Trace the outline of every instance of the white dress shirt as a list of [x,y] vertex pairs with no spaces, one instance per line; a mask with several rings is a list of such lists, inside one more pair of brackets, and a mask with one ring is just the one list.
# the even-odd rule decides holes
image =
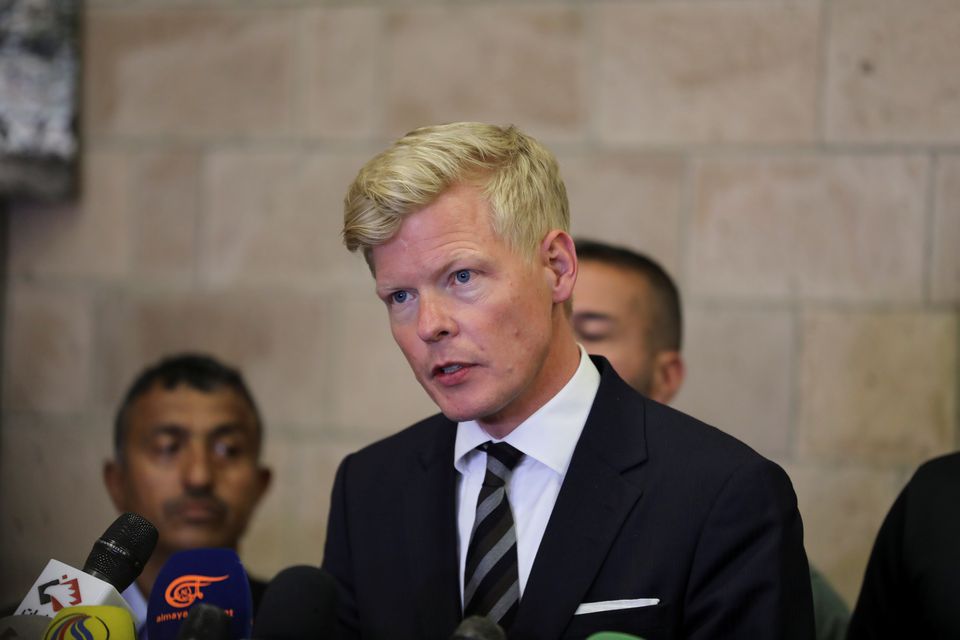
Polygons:
[[146,599],[139,589],[136,582],[133,582],[121,595],[127,603],[131,607],[137,632],[138,638],[145,638],[146,621],[148,604]]
[[[515,523],[520,593],[523,593],[531,568],[577,443],[594,400],[600,381],[600,373],[580,345],[580,364],[571,379],[557,394],[502,440],[525,454],[515,469],[506,490]],[[459,569],[461,604],[467,551],[475,518],[476,506],[486,469],[486,453],[474,449],[486,441],[500,442],[486,433],[476,421],[458,423],[453,464],[459,473],[457,493]]]

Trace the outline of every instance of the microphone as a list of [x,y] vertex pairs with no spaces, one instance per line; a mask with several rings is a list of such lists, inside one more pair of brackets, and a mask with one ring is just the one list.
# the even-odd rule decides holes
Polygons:
[[42,636],[36,636],[46,640],[137,640],[135,623],[129,611],[123,608],[114,606],[75,606],[60,611],[49,624]]
[[189,611],[186,619],[182,625],[177,636],[177,640],[231,640],[231,619],[223,609],[214,605],[200,602],[194,605]]
[[111,584],[120,592],[128,588],[140,574],[156,546],[158,535],[156,528],[147,520],[138,514],[126,513],[116,519],[96,542],[86,560],[82,570],[86,573]]
[[147,633],[150,640],[176,640],[182,624],[193,614],[189,612],[190,607],[199,601],[219,607],[230,617],[230,638],[250,638],[252,623],[252,598],[247,575],[235,551],[223,548],[187,549],[173,554],[160,570],[149,597],[146,622]]
[[257,640],[312,640],[316,638],[332,638],[336,636],[337,624],[337,595],[335,582],[331,575],[318,567],[300,565],[287,568],[278,573],[266,588],[258,610],[251,637]]
[[105,605],[122,607],[131,610],[120,594],[140,573],[152,553],[157,541],[158,533],[154,526],[140,515],[133,513],[124,513],[114,521],[93,547],[82,571],[55,559],[50,560],[17,609],[16,614],[40,615],[52,618],[64,608],[82,605]]
[[497,624],[485,616],[474,615],[465,618],[458,626],[449,640],[508,640],[505,631]]
[[0,637],[4,640],[36,640],[42,637],[50,621],[49,617],[38,615],[20,614],[22,615],[11,615],[0,618]]

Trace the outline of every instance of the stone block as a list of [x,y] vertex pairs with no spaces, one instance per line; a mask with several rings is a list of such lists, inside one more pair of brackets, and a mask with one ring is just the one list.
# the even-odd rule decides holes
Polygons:
[[675,277],[680,277],[681,204],[686,167],[680,158],[612,151],[608,152],[560,153],[558,158],[570,202],[572,229],[575,235],[625,246],[641,251],[655,258]]
[[585,26],[581,13],[564,7],[490,5],[483,6],[395,9],[387,15],[384,49],[388,133],[393,137],[419,126],[455,121],[473,120],[504,124],[513,123],[537,137],[570,139],[581,135],[586,121],[587,96],[582,82],[586,65]]
[[826,105],[826,138],[831,141],[888,143],[893,142],[940,144],[960,142],[960,74],[955,72],[960,63],[960,6],[952,0],[841,0],[829,4],[830,39],[827,48]]
[[716,308],[702,305],[687,305],[684,356],[688,375],[675,403],[677,408],[733,435],[765,455],[775,457],[784,455],[789,448],[792,422],[793,336],[793,321],[789,311]]
[[181,137],[242,135],[255,136],[288,133],[292,127],[297,47],[297,14],[286,9],[223,7],[126,7],[122,10],[96,6],[87,12],[85,41],[85,122],[91,133],[139,136],[171,135]]
[[95,541],[117,517],[101,479],[101,469],[110,452],[111,428],[109,418],[101,420],[90,416],[62,418],[41,417],[36,415],[6,413],[0,435],[0,501],[3,505],[4,526],[0,527],[0,570],[4,576],[0,590],[0,602],[17,605],[50,557],[77,567],[82,566]]
[[804,543],[810,562],[828,577],[829,581],[852,609],[859,593],[868,558],[881,523],[902,485],[901,475],[895,470],[846,463],[842,466],[807,462],[798,462],[785,467],[794,485],[804,526]]
[[331,377],[331,397],[328,418],[337,430],[357,436],[362,433],[370,441],[393,433],[439,410],[419,384],[392,336],[385,306],[374,294],[374,282],[370,278],[368,288],[359,287],[353,291],[337,294],[338,303],[333,311],[334,334],[341,338],[332,346],[330,368],[337,373]]
[[381,13],[372,7],[339,7],[307,10],[302,19],[308,36],[304,44],[304,58],[305,127],[310,134],[334,139],[366,136],[379,127],[382,117],[382,99],[378,77]]
[[204,194],[207,205],[201,237],[199,260],[202,280],[216,285],[242,283],[246,286],[254,284],[299,283],[309,286],[321,277],[333,279],[357,272],[357,261],[343,246],[340,238],[343,216],[343,198],[349,185],[368,156],[351,153],[323,153],[265,152],[225,152],[214,154],[208,161]]
[[47,204],[18,203],[10,207],[10,272],[16,275],[114,279],[128,274],[132,246],[132,226],[128,213],[129,203],[130,157],[121,152],[89,150],[83,160],[81,196],[79,203]]
[[195,273],[197,248],[197,229],[199,224],[201,159],[198,154],[188,150],[174,150],[166,151],[145,151],[136,155],[132,163],[130,191],[130,214],[135,230],[133,268],[136,274],[149,278],[190,280]]
[[322,560],[331,492],[337,466],[347,454],[360,448],[360,445],[329,440],[319,436],[291,438],[271,433],[265,450],[265,463],[274,470],[272,486],[255,515],[243,543],[243,561],[252,574],[264,578],[270,578],[279,570],[295,564],[319,565]]
[[690,228],[689,279],[695,292],[723,296],[753,296],[763,298],[786,298],[793,297],[855,301],[917,301],[922,299],[925,243],[925,204],[929,163],[920,157],[775,157],[704,160],[699,168],[695,212]]
[[869,312],[811,311],[803,317],[800,365],[799,444],[802,453],[837,460],[858,460],[881,464],[913,463],[952,450],[954,446],[957,399],[957,316],[946,312]]
[[940,159],[938,170],[934,229],[931,273],[932,277],[931,288],[932,297],[936,302],[960,303],[960,156],[949,156]]
[[164,292],[118,295],[105,302],[98,311],[97,401],[104,410],[113,409],[133,378],[144,366],[172,353],[186,350],[208,352],[242,370],[267,424],[314,424],[329,411],[328,400],[328,329],[324,303],[316,295],[254,290],[241,292]]
[[36,411],[65,414],[83,411],[87,406],[91,395],[90,378],[95,356],[93,352],[93,305],[89,296],[81,292],[16,283],[7,290],[4,360],[4,408],[9,411]]
[[596,7],[598,26],[597,128],[603,140],[611,144],[774,143],[812,141],[816,133],[819,11],[817,2],[771,3],[738,1],[718,3],[686,2],[660,3],[606,3]]

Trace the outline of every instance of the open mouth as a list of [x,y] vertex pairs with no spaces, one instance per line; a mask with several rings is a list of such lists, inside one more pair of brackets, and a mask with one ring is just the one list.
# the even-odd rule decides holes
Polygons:
[[443,384],[453,384],[461,381],[470,369],[472,365],[464,363],[444,363],[433,368],[432,373],[433,378]]

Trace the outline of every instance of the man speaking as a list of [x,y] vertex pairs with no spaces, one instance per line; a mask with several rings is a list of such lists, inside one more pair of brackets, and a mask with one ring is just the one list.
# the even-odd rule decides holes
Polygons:
[[577,345],[568,317],[578,268],[565,191],[554,157],[536,141],[513,127],[460,123],[414,130],[362,167],[346,196],[343,236],[347,249],[364,252],[393,333],[414,374],[442,412],[345,458],[338,471],[331,504],[324,566],[339,582],[341,631],[347,638],[446,639],[464,616],[488,615],[514,639],[584,638],[597,631],[620,631],[648,638],[813,638],[813,624],[809,577],[795,495],[785,472],[732,437],[635,393],[602,358],[591,358]]

